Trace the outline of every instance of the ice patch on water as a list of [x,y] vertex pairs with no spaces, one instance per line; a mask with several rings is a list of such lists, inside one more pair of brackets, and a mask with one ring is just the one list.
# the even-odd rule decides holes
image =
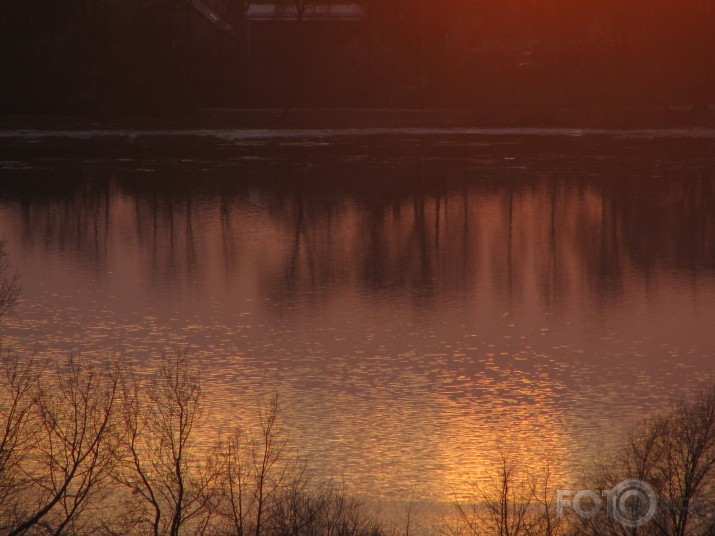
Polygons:
[[11,170],[27,170],[34,169],[32,165],[27,162],[21,161],[0,161],[0,169]]
[[120,138],[135,139],[139,137],[150,138],[183,137],[194,138],[213,138],[231,142],[238,142],[246,140],[295,140],[307,142],[311,140],[322,140],[346,137],[401,136],[429,137],[434,136],[472,136],[568,137],[605,136],[634,139],[675,138],[715,138],[715,129],[694,127],[690,128],[647,129],[585,129],[563,128],[361,128],[309,129],[268,129],[208,130],[204,129],[174,130],[41,130],[20,129],[0,131],[0,138],[15,138],[33,140],[48,138],[92,139],[101,138]]

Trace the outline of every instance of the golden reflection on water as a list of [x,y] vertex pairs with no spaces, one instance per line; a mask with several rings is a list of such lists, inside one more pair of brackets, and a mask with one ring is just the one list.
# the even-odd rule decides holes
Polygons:
[[554,481],[568,486],[580,472],[610,450],[637,419],[713,376],[711,319],[715,317],[713,181],[662,181],[644,190],[621,181],[536,172],[526,178],[508,175],[492,181],[451,181],[424,191],[359,194],[297,187],[252,187],[236,192],[146,191],[118,178],[94,192],[91,186],[59,198],[1,202],[0,220],[12,262],[22,276],[22,303],[5,322],[3,343],[58,358],[73,350],[86,354],[121,354],[149,372],[159,353],[188,346],[204,377],[212,415],[202,426],[204,440],[227,423],[255,424],[257,402],[277,392],[281,396],[288,432],[320,478],[338,479],[365,497],[398,500],[410,495],[437,501],[469,495],[472,481],[487,481],[501,450],[535,471],[549,459],[555,469]]

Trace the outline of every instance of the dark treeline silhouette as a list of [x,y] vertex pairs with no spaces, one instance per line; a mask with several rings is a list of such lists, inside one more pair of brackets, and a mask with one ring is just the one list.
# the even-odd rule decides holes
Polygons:
[[[321,22],[307,20],[247,22],[248,0],[208,0],[204,1],[229,27],[212,23],[186,0],[76,0],[60,2],[4,0],[0,5],[0,68],[4,74],[0,92],[0,103],[5,111],[61,110],[90,111],[164,110],[192,106],[457,106],[461,107],[606,106],[642,106],[685,105],[703,109],[713,98],[715,9],[709,0],[618,2],[614,1],[446,0],[439,2],[395,0],[358,0],[366,15],[361,21]],[[277,4],[295,5],[293,0],[276,0]],[[325,3],[330,0],[315,0],[297,5]]]

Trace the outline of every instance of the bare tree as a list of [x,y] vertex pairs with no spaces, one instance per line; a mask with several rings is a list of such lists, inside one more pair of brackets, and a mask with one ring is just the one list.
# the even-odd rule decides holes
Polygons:
[[228,519],[235,536],[245,536],[250,530],[254,495],[251,486],[253,477],[249,460],[251,452],[245,445],[246,441],[245,435],[241,429],[237,428],[229,438],[221,452],[224,459],[225,474],[222,480],[224,500],[222,513],[224,518]]
[[278,398],[274,396],[268,404],[259,408],[259,423],[257,429],[236,429],[229,439],[223,452],[225,473],[223,483],[225,497],[223,515],[228,520],[238,536],[243,536],[250,533],[259,536],[264,532],[281,491],[291,484],[295,490],[303,485],[303,472],[296,459],[287,454],[287,442],[284,436],[278,413]]
[[194,428],[205,413],[199,375],[188,366],[186,352],[180,352],[173,358],[164,357],[157,373],[151,382],[142,382],[128,375],[124,390],[124,425],[125,433],[123,445],[124,463],[114,478],[130,489],[141,509],[140,522],[151,527],[152,533],[156,536],[165,534],[177,536],[185,525],[190,524],[196,533],[202,534],[207,528],[215,511],[215,485],[221,470],[217,457],[210,453],[201,457],[194,441]]
[[500,451],[500,463],[498,475],[492,477],[489,486],[478,483],[474,484],[475,493],[473,503],[467,506],[455,500],[454,505],[458,520],[457,528],[451,527],[453,534],[465,533],[475,536],[498,534],[500,536],[517,536],[525,534],[527,510],[533,499],[525,479],[517,483],[516,474],[517,465],[504,453]]
[[[39,424],[35,434],[26,440],[33,443],[23,463],[22,471],[28,480],[24,497],[28,504],[26,511],[10,531],[8,536],[19,536],[41,526],[48,534],[58,535],[72,527],[77,528],[83,520],[83,513],[100,504],[104,496],[110,473],[116,461],[117,443],[114,422],[116,414],[117,376],[108,370],[101,370],[91,363],[71,357],[62,365],[58,366],[52,378],[39,377],[36,402],[31,406],[36,409],[32,416]],[[29,378],[20,380],[19,384],[28,394],[32,382]]]
[[255,536],[260,536],[265,513],[270,500],[286,479],[286,468],[279,465],[286,447],[286,442],[282,435],[282,431],[278,419],[278,399],[276,395],[271,401],[268,407],[259,409],[259,417],[260,425],[258,443],[252,450],[251,456],[254,470],[256,510]]
[[152,533],[157,536],[186,534],[220,536],[378,536],[385,533],[365,511],[361,503],[329,484],[315,485],[308,476],[305,464],[288,446],[279,417],[277,397],[259,408],[257,425],[236,431],[219,449],[195,443],[195,425],[206,415],[198,374],[190,368],[185,352],[162,360],[159,370],[149,379],[142,379],[117,362],[106,367],[73,356],[53,370],[8,353],[2,355],[0,383],[0,530],[1,536],[83,534],[114,536]]
[[667,522],[668,535],[683,536],[687,534],[711,534],[714,527],[710,516],[699,517],[694,509],[698,500],[711,501],[715,498],[712,487],[712,481],[715,463],[715,389],[707,393],[700,393],[693,403],[679,405],[663,425],[662,443],[661,452],[663,457],[659,461],[654,479],[661,494],[671,500],[664,512]]
[[531,480],[531,488],[535,509],[533,517],[527,534],[546,536],[557,536],[565,533],[568,529],[568,525],[564,517],[558,514],[557,495],[557,488],[553,480],[553,474],[551,461],[547,460],[542,469]]
[[39,430],[34,416],[37,400],[37,372],[34,368],[33,360],[23,360],[16,354],[5,351],[0,358],[0,428],[0,534],[7,533],[19,520],[23,493],[27,490],[31,483],[23,470],[26,465],[31,448]]
[[472,536],[555,536],[564,532],[565,527],[556,511],[556,492],[551,481],[551,466],[547,463],[541,476],[536,476],[525,473],[509,455],[500,452],[499,468],[496,474],[491,476],[488,484],[474,483],[475,494],[470,505],[465,505],[455,500],[454,505],[457,519],[456,523],[448,526],[449,532],[454,536],[466,534]]
[[[624,527],[609,516],[598,516],[582,520],[578,529],[582,534],[599,535],[624,535],[697,536],[711,534],[715,531],[715,522],[701,506],[715,502],[715,490],[713,483],[715,460],[715,388],[674,406],[670,413],[649,420],[636,430],[623,452],[608,464],[599,468],[596,477],[592,478],[590,487],[608,490],[627,478],[641,480],[652,488],[658,500],[653,516],[648,522],[640,526]],[[643,498],[625,505],[635,517],[649,506]]]

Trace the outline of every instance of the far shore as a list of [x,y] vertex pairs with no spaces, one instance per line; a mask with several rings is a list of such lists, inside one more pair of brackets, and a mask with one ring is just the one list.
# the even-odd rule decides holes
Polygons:
[[29,130],[138,129],[249,129],[390,128],[521,128],[648,129],[715,127],[715,106],[711,105],[707,110],[699,110],[686,106],[678,106],[655,108],[572,108],[528,109],[442,109],[350,108],[204,108],[169,115],[109,114],[58,115],[50,114],[12,114],[0,115],[0,130]]

